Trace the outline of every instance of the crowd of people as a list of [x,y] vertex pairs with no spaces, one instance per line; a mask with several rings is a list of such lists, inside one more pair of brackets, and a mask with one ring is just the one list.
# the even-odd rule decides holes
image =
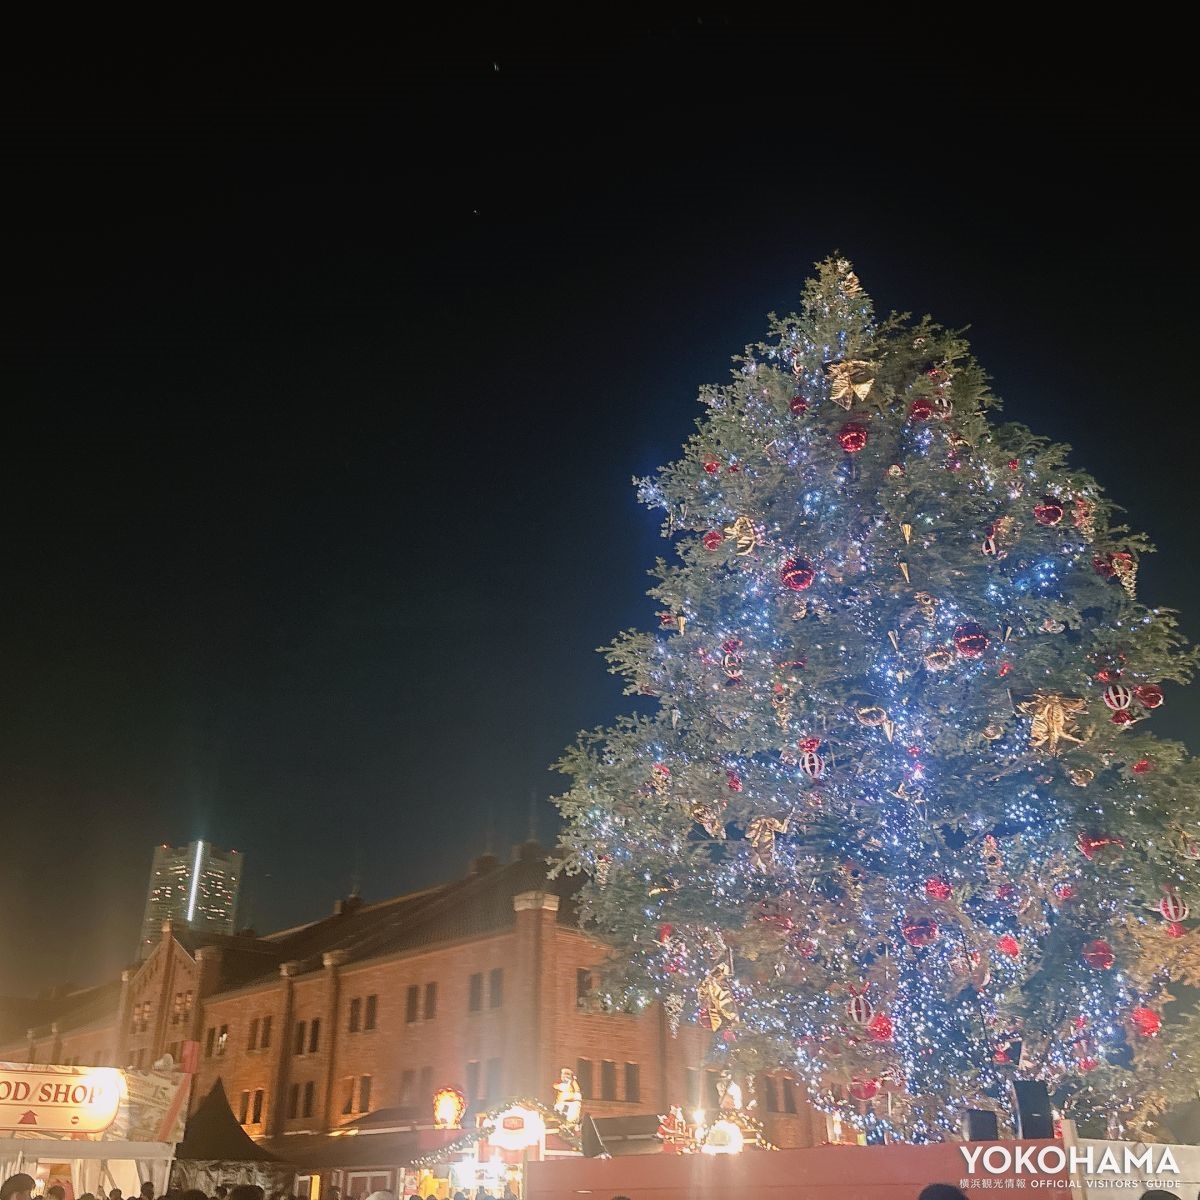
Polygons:
[[[91,1192],[82,1193],[74,1200],[268,1200],[265,1190],[255,1185],[217,1186],[212,1196],[199,1189],[169,1189],[159,1197],[152,1182],[143,1184],[137,1197],[124,1198],[121,1188],[114,1188],[98,1196]],[[0,1200],[67,1200],[62,1186],[52,1185],[42,1193],[37,1192],[37,1181],[29,1174],[19,1173],[11,1176],[0,1185]],[[453,1194],[452,1200],[518,1200],[507,1187],[502,1195],[497,1196],[481,1186],[472,1194],[460,1189]],[[377,1191],[364,1198],[354,1197],[349,1200],[438,1200],[437,1196],[422,1197],[416,1193],[403,1197],[384,1191]],[[307,1200],[307,1197],[293,1196],[284,1190],[271,1193],[269,1200]],[[338,1188],[328,1188],[321,1200],[343,1200]]]
[[[254,1185],[218,1186],[212,1198],[200,1189],[170,1190],[158,1198],[153,1183],[142,1184],[139,1196],[128,1200],[267,1200],[264,1189]],[[56,1184],[46,1188],[44,1194],[36,1193],[37,1181],[28,1174],[19,1173],[11,1176],[0,1185],[0,1200],[65,1200],[65,1190]],[[967,1200],[966,1194],[950,1184],[930,1184],[919,1193],[917,1200]],[[481,1185],[473,1195],[459,1189],[450,1200],[517,1200],[507,1186],[502,1196],[496,1196]],[[434,1195],[423,1198],[414,1192],[405,1198],[383,1190],[369,1194],[364,1200],[438,1200]],[[1138,1200],[1180,1200],[1180,1193],[1158,1189],[1142,1191]],[[76,1200],[125,1200],[120,1189],[114,1187],[106,1194],[82,1193]],[[280,1191],[272,1193],[270,1200],[305,1200]],[[321,1200],[342,1200],[338,1188],[330,1188]],[[617,1195],[611,1200],[629,1200],[627,1196]]]

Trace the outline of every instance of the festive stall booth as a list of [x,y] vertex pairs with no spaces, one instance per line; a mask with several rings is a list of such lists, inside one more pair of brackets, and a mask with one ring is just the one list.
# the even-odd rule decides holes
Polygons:
[[[474,1115],[474,1123],[436,1149],[409,1161],[405,1185],[422,1194],[421,1184],[428,1184],[437,1196],[451,1195],[458,1188],[473,1195],[481,1186],[494,1195],[524,1196],[527,1164],[548,1159],[577,1158],[581,1155],[579,1111],[573,1099],[564,1097],[564,1089],[556,1088],[559,1099],[552,1108],[535,1099],[525,1097],[510,1099]],[[452,1089],[442,1089],[441,1118],[450,1130],[461,1121],[465,1110],[460,1093]]]
[[252,1184],[262,1187],[267,1194],[281,1189],[291,1194],[296,1168],[265,1149],[247,1135],[233,1113],[222,1083],[219,1078],[187,1121],[182,1140],[178,1145],[170,1175],[172,1187],[182,1190],[193,1188],[212,1195],[218,1185]]
[[21,1171],[35,1177],[39,1194],[56,1184],[62,1187],[68,1200],[85,1192],[104,1193],[115,1187],[127,1195],[136,1195],[144,1182],[152,1182],[158,1195],[165,1191],[177,1142],[182,1138],[191,1075],[171,1070],[124,1071],[114,1068],[55,1065],[0,1063],[0,1169],[5,1177]]

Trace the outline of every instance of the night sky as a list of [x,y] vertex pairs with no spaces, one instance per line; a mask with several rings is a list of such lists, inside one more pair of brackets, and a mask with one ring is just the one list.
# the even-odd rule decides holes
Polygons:
[[[1180,610],[1188,636],[1200,639],[1197,564],[1194,197],[1179,177],[1196,144],[1178,51],[1157,31],[1122,30],[1082,59],[1023,31],[953,46],[932,26],[906,44],[861,29],[749,26],[719,15],[620,29],[413,29],[402,44],[301,50],[188,46],[173,55],[16,48],[3,82],[3,531],[0,631],[0,994],[105,978],[133,953],[153,844],[204,837],[246,853],[242,920],[262,931],[320,916],[357,881],[368,900],[457,876],[483,849],[554,834],[552,762],[574,735],[630,706],[595,649],[624,627],[653,622],[646,572],[659,552],[659,515],[638,507],[629,480],[672,459],[698,416],[697,388],[726,378],[731,356],[764,332],[766,312],[792,310],[814,261],[838,250],[850,258],[879,309],[924,312],[968,334],[1011,418],[1067,443],[1161,550],[1141,565],[1140,598]],[[1200,692],[1172,688],[1154,731],[1188,740]]]

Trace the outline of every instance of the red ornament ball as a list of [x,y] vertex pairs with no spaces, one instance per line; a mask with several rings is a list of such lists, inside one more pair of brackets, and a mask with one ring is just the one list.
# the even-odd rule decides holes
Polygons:
[[1143,1037],[1153,1037],[1160,1031],[1162,1024],[1161,1016],[1152,1009],[1144,1006],[1137,1006],[1130,1013],[1130,1021],[1139,1035]]
[[812,753],[817,751],[820,746],[820,739],[815,737],[810,737],[798,741],[797,746],[804,753]]
[[1143,758],[1131,764],[1130,770],[1135,774],[1139,775],[1148,773],[1153,769],[1153,765],[1149,759]]
[[937,939],[939,935],[938,925],[930,917],[921,918],[906,918],[901,928],[902,935],[907,942],[914,947],[921,948],[927,946]]
[[705,548],[710,551],[716,551],[722,544],[724,540],[724,535],[719,531],[713,530],[706,533],[703,537],[702,542]]
[[1143,684],[1134,688],[1134,694],[1137,700],[1144,708],[1152,710],[1161,706],[1164,701],[1164,694],[1161,686],[1154,684]]
[[868,1033],[873,1040],[879,1042],[887,1042],[892,1040],[894,1033],[893,1023],[888,1015],[883,1013],[876,1013],[867,1026]]
[[945,881],[936,877],[931,877],[925,881],[924,888],[927,897],[936,901],[945,901],[951,896],[952,892],[951,886]]
[[741,777],[735,772],[727,772],[727,785],[729,790],[740,793],[743,789],[743,783]]
[[869,1101],[877,1095],[879,1090],[879,1084],[877,1080],[871,1079],[858,1079],[853,1082],[849,1090],[852,1098],[859,1101]]
[[1118,711],[1113,713],[1110,719],[1112,723],[1119,725],[1126,725],[1133,722],[1133,715],[1128,711]]
[[724,654],[736,654],[742,647],[744,643],[740,638],[731,637],[725,640],[720,646]]
[[956,649],[962,658],[973,659],[979,658],[988,648],[989,640],[986,630],[976,622],[964,622],[955,628],[953,638]]
[[927,420],[933,415],[933,406],[930,400],[924,397],[919,397],[914,399],[909,408],[909,417],[914,420],[918,420],[922,421]]
[[997,939],[996,948],[999,953],[1007,957],[1016,959],[1020,954],[1021,950],[1020,943],[1012,935],[1006,934]]
[[1165,931],[1168,937],[1175,939],[1183,938],[1186,934],[1186,928],[1181,924],[1177,922],[1171,922],[1166,926]]
[[994,1052],[992,1058],[993,1062],[1001,1065],[1010,1063],[1011,1059],[1006,1048],[1001,1047]]
[[1014,472],[1018,470],[1020,465],[1019,460],[1015,458],[1011,458],[1007,464],[1009,470]]
[[1174,923],[1181,922],[1187,919],[1190,911],[1188,906],[1173,889],[1164,889],[1164,894],[1158,905],[1158,910],[1166,921]]
[[719,461],[712,459],[707,459],[703,464],[703,468],[706,473],[715,474],[719,471]]
[[856,453],[864,449],[868,441],[868,432],[866,427],[856,422],[848,422],[843,425],[838,434],[838,440],[844,451],[848,453]]
[[816,573],[816,569],[810,561],[804,558],[788,559],[780,569],[780,579],[790,590],[801,591],[808,589],[814,581]]
[[1096,939],[1085,944],[1082,951],[1082,958],[1086,965],[1096,970],[1106,970],[1111,969],[1115,962],[1115,956],[1108,942],[1101,939]]
[[1064,517],[1064,509],[1061,501],[1052,495],[1046,495],[1033,509],[1033,514],[1038,523],[1050,527],[1058,525]]
[[1125,711],[1131,706],[1133,699],[1133,692],[1127,687],[1121,684],[1116,683],[1108,685],[1103,694],[1103,701],[1108,708],[1115,711]]
[[1107,668],[1099,671],[1095,674],[1096,681],[1108,684],[1117,682],[1120,679],[1121,671]]
[[997,899],[1007,902],[1016,898],[1017,894],[1017,889],[1015,885],[1010,882],[999,885],[996,890],[996,895]]
[[1059,883],[1054,886],[1053,892],[1056,898],[1064,902],[1071,900],[1075,897],[1075,890],[1072,885],[1065,883]]
[[800,415],[806,412],[809,406],[808,401],[803,395],[797,394],[791,398],[789,405],[790,410],[793,414]]
[[801,769],[811,778],[815,780],[822,777],[825,765],[824,760],[820,755],[814,752],[807,752],[801,755],[800,763]]
[[1097,556],[1093,557],[1092,562],[1093,568],[1097,574],[1106,579],[1112,578],[1116,573],[1111,561],[1111,555],[1103,557]]

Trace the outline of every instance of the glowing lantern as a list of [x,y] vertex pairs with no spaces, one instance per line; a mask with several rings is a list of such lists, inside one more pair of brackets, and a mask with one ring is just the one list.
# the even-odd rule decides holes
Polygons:
[[433,1096],[433,1110],[435,1127],[439,1129],[456,1129],[461,1127],[461,1120],[466,1108],[466,1101],[462,1092],[452,1086],[446,1086],[437,1090]]

